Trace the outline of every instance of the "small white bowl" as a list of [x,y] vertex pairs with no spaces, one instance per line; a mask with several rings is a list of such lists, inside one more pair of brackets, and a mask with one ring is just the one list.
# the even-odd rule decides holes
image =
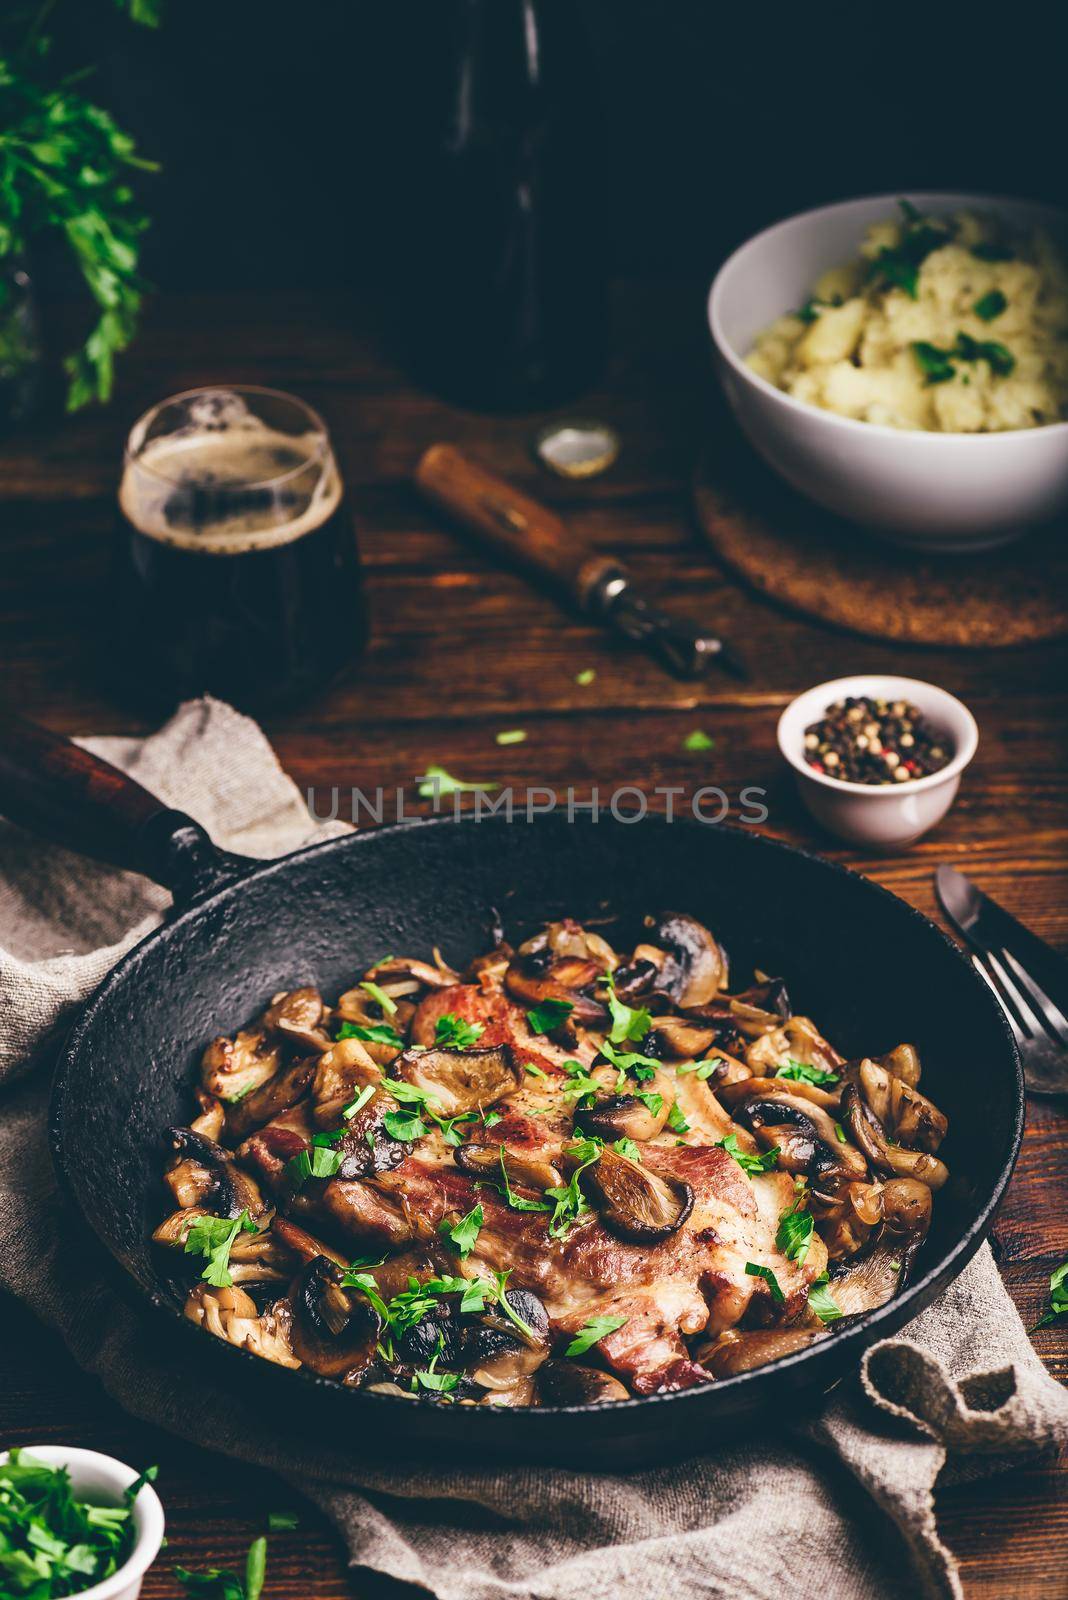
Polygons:
[[[109,1578],[78,1593],[76,1600],[136,1600],[141,1592],[144,1575],[159,1554],[164,1534],[164,1514],[158,1495],[147,1482],[138,1493],[133,1509],[135,1536],[133,1547],[125,1564]],[[25,1453],[52,1467],[67,1467],[76,1497],[101,1504],[121,1505],[123,1492],[137,1480],[138,1473],[114,1458],[94,1451],[66,1446],[30,1445],[24,1447]],[[0,1453],[0,1463],[8,1461],[9,1451]]]
[[[755,336],[779,316],[804,303],[821,273],[854,257],[868,225],[899,215],[896,194],[842,202],[794,216],[756,235],[727,259],[710,287],[708,315],[720,380],[744,433],[763,458],[795,488],[827,509],[915,548],[964,553],[1009,542],[1068,506],[1068,422],[998,433],[970,434],[902,430],[841,417],[787,395],[744,365]],[[965,209],[994,210],[1015,228],[1044,227],[1065,243],[1068,218],[1049,207],[1008,199],[953,193],[907,192],[919,210],[941,216]]]
[[[793,769],[800,796],[812,816],[829,831],[848,842],[879,852],[890,852],[910,846],[944,817],[957,793],[963,771],[973,759],[978,745],[978,729],[972,713],[950,693],[930,683],[905,677],[864,674],[827,681],[799,695],[782,712],[776,733],[781,753]],[[851,696],[910,701],[952,745],[955,753],[947,766],[927,776],[885,786],[853,784],[818,772],[804,760],[805,729],[822,719],[831,703]]]

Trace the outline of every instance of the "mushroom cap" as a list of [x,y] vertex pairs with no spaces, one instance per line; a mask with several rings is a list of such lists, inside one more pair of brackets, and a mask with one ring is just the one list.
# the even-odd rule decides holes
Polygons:
[[602,1222],[620,1237],[631,1242],[655,1244],[680,1228],[694,1208],[694,1194],[691,1186],[676,1179],[660,1176],[606,1147],[584,1174],[585,1181],[597,1199]]

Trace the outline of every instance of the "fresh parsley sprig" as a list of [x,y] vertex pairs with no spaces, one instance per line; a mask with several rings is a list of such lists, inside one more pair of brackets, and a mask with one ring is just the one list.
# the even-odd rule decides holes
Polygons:
[[606,1335],[623,1327],[630,1319],[625,1316],[602,1316],[589,1319],[570,1342],[564,1351],[566,1357],[576,1357],[585,1354],[596,1343],[600,1342]]
[[474,1046],[484,1031],[484,1024],[477,1022],[470,1023],[451,1013],[446,1013],[438,1017],[435,1026],[435,1044],[443,1048],[466,1049]]
[[182,1567],[175,1567],[175,1576],[182,1585],[187,1595],[196,1596],[201,1600],[260,1600],[265,1579],[267,1548],[266,1538],[261,1536],[253,1541],[248,1550],[243,1579],[228,1569],[210,1569],[202,1573],[194,1573]]
[[753,1175],[765,1173],[774,1169],[777,1164],[779,1153],[779,1147],[775,1147],[761,1154],[752,1154],[742,1149],[735,1134],[729,1134],[714,1147],[724,1149],[746,1173]]
[[839,1074],[789,1058],[786,1063],[777,1069],[774,1076],[780,1079],[804,1082],[814,1086],[829,1087],[838,1083],[840,1079]]
[[1052,1273],[1049,1283],[1048,1309],[1035,1325],[1035,1329],[1043,1327],[1068,1314],[1068,1259]]
[[143,1485],[156,1477],[158,1468],[149,1468],[127,1489],[119,1506],[101,1506],[75,1496],[68,1470],[40,1461],[17,1447],[0,1467],[0,1594],[42,1600],[81,1593],[117,1573],[129,1557],[135,1538],[132,1507]]
[[647,1007],[632,1008],[620,1000],[616,992],[613,972],[607,970],[602,980],[607,990],[607,1003],[612,1023],[608,1038],[611,1043],[616,1045],[631,1041],[639,1041],[645,1038],[651,1027],[652,1019]]
[[247,1210],[242,1210],[239,1216],[233,1219],[210,1216],[197,1217],[186,1233],[183,1253],[207,1257],[207,1262],[200,1277],[212,1286],[223,1288],[232,1286],[233,1279],[229,1269],[229,1259],[232,1246],[240,1231],[246,1231],[255,1234],[258,1230]]

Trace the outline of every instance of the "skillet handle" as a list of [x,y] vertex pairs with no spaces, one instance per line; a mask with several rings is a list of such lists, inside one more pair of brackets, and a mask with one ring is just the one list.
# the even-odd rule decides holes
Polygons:
[[252,861],[217,850],[203,828],[185,813],[170,808],[125,773],[66,738],[0,707],[0,814],[48,840],[114,866],[141,873],[169,889],[180,903],[216,889],[252,867]]

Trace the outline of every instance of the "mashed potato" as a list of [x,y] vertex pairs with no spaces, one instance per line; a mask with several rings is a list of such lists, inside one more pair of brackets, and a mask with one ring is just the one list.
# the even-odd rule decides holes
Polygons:
[[903,219],[872,225],[861,244],[859,259],[823,274],[805,308],[782,317],[757,336],[747,362],[751,369],[795,398],[850,418],[905,429],[957,432],[999,431],[1035,427],[1068,419],[1068,269],[1046,234],[1011,237],[995,218],[962,212],[951,219],[926,218],[902,201]]

